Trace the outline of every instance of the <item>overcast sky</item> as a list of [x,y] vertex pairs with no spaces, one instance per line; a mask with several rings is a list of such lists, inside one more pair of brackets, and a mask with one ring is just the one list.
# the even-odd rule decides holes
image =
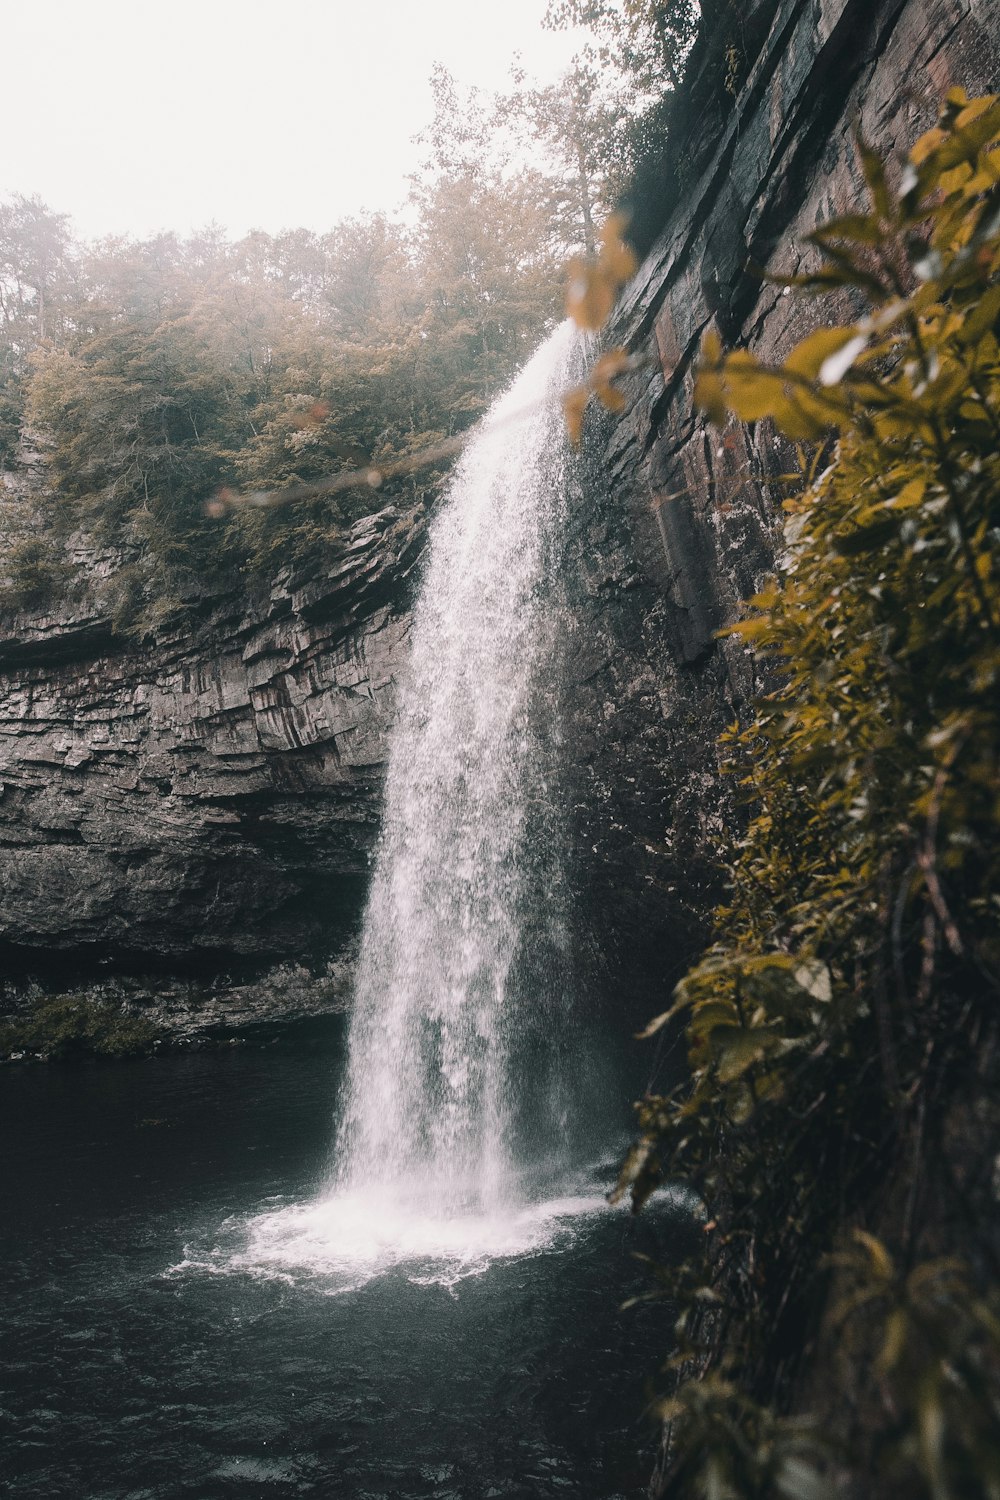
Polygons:
[[569,59],[571,41],[540,29],[546,0],[162,0],[36,0],[34,6],[6,7],[3,24],[5,139],[0,164],[0,193],[37,193],[54,209],[70,214],[77,233],[89,238],[111,233],[149,234],[165,228],[186,232],[215,220],[236,236],[255,226],[270,231],[301,225],[321,230],[362,209],[394,209],[406,195],[405,177],[420,154],[409,139],[430,121],[430,67],[439,59],[464,83],[501,88],[514,53],[520,49],[529,71],[551,78]]

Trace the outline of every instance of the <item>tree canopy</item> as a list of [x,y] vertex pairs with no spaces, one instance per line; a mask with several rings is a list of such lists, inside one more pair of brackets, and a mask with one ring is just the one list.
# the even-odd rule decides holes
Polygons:
[[495,95],[464,87],[440,65],[432,75],[433,118],[421,138],[426,151],[402,216],[375,213],[339,222],[324,234],[303,227],[230,239],[215,225],[184,239],[172,233],[81,244],[63,216],[32,196],[0,203],[0,476],[18,470],[28,451],[46,461],[47,482],[0,487],[0,563],[7,601],[30,605],[74,584],[74,559],[96,544],[113,558],[107,600],[118,625],[143,632],[205,582],[270,571],[281,562],[318,554],[355,515],[388,501],[413,478],[397,477],[379,493],[361,483],[264,511],[211,503],[217,493],[295,488],[330,475],[400,470],[405,455],[439,450],[479,416],[561,312],[563,267],[573,254],[595,251],[597,230],[630,168],[629,124],[675,80],[695,24],[690,0],[552,0],[546,24],[584,26],[590,38],[562,80],[541,87],[515,66],[509,89]]
[[324,235],[302,229],[275,235],[256,232],[234,243],[213,228],[185,240],[169,233],[143,241],[115,239],[88,246],[72,240],[63,218],[34,199],[13,199],[0,208],[0,461],[11,472],[24,456],[24,432],[46,461],[48,480],[29,506],[21,489],[9,490],[2,516],[5,560],[15,601],[30,602],[64,574],[59,562],[67,539],[82,534],[121,553],[114,584],[116,617],[145,626],[178,604],[190,578],[262,567],[314,548],[361,509],[385,502],[360,488],[285,515],[234,513],[219,521],[206,520],[205,504],[219,488],[275,488],[390,459],[459,431],[478,416],[559,312],[561,248],[549,230],[548,188],[538,172],[476,173],[460,163],[414,184],[415,223],[403,224],[380,214],[343,222]]

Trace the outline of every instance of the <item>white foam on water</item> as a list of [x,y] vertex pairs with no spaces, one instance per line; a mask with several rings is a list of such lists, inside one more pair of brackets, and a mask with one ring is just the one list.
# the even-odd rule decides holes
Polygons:
[[310,1283],[329,1296],[358,1290],[378,1278],[397,1271],[415,1285],[452,1288],[464,1279],[485,1274],[496,1263],[570,1249],[589,1222],[612,1211],[604,1198],[589,1192],[573,1192],[525,1205],[511,1212],[440,1214],[432,1200],[417,1193],[405,1203],[389,1189],[374,1187],[272,1208],[248,1218],[231,1218],[223,1224],[210,1245],[186,1244],[183,1259],[164,1273],[171,1278],[194,1274],[239,1275],[296,1285]]

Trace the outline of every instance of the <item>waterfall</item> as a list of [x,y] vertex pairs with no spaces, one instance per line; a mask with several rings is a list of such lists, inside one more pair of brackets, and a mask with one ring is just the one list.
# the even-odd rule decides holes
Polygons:
[[558,960],[562,921],[560,820],[549,783],[554,739],[554,575],[565,522],[566,452],[560,396],[580,361],[578,336],[565,324],[541,347],[469,440],[430,530],[428,561],[413,620],[411,658],[390,747],[385,813],[362,938],[333,1187],[343,1193],[387,1187],[442,1214],[497,1211],[517,1193],[522,1096],[557,1088],[540,1039],[550,1032],[552,1054],[558,1051],[563,999]]
[[583,373],[580,337],[566,324],[549,338],[471,436],[430,529],[427,565],[413,618],[410,658],[390,747],[384,818],[364,924],[333,1168],[317,1196],[305,1202],[277,1202],[245,1223],[233,1219],[205,1258],[182,1264],[289,1279],[317,1276],[328,1294],[349,1292],[401,1265],[413,1283],[448,1286],[486,1271],[492,1262],[572,1243],[578,1227],[609,1208],[581,1159],[570,1101],[585,1128],[600,1123],[602,1082],[569,1004],[572,988],[566,838],[558,788],[561,606],[560,572],[569,485],[561,396]]

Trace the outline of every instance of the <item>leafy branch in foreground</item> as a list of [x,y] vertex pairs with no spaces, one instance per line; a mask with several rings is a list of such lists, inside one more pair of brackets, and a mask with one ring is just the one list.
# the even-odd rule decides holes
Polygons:
[[[868,306],[862,318],[812,332],[777,366],[706,337],[694,398],[714,423],[767,421],[821,471],[786,507],[786,549],[778,572],[732,631],[756,653],[772,685],[747,726],[730,730],[725,745],[749,807],[749,825],[730,857],[731,896],[716,917],[716,939],[648,1030],[684,1026],[690,1074],[674,1091],[639,1103],[640,1133],[616,1188],[638,1207],[665,1178],[683,1176],[703,1195],[710,1221],[705,1264],[660,1278],[679,1305],[682,1378],[661,1409],[674,1423],[675,1495],[822,1495],[860,1478],[867,1493],[968,1497],[1000,1495],[1000,1354],[993,1166],[1000,1140],[995,1094],[997,1049],[1000,677],[1000,98],[969,99],[958,89],[949,92],[939,126],[917,141],[896,185],[882,160],[858,141],[870,206],[825,224],[810,237],[816,266],[791,285]],[[777,1412],[813,1404],[832,1448],[813,1452]],[[808,1404],[798,1374],[804,1359],[813,1367]]]
[[[597,256],[579,257],[569,263],[566,299],[566,314],[581,330],[598,334],[607,324],[622,288],[637,269],[636,255],[625,239],[627,222],[623,214],[611,214],[603,226]],[[581,441],[584,415],[593,395],[610,412],[622,411],[627,403],[624,396],[612,383],[635,362],[625,349],[619,347],[605,353],[595,361],[583,383],[565,394],[563,404],[568,435],[575,445]]]

